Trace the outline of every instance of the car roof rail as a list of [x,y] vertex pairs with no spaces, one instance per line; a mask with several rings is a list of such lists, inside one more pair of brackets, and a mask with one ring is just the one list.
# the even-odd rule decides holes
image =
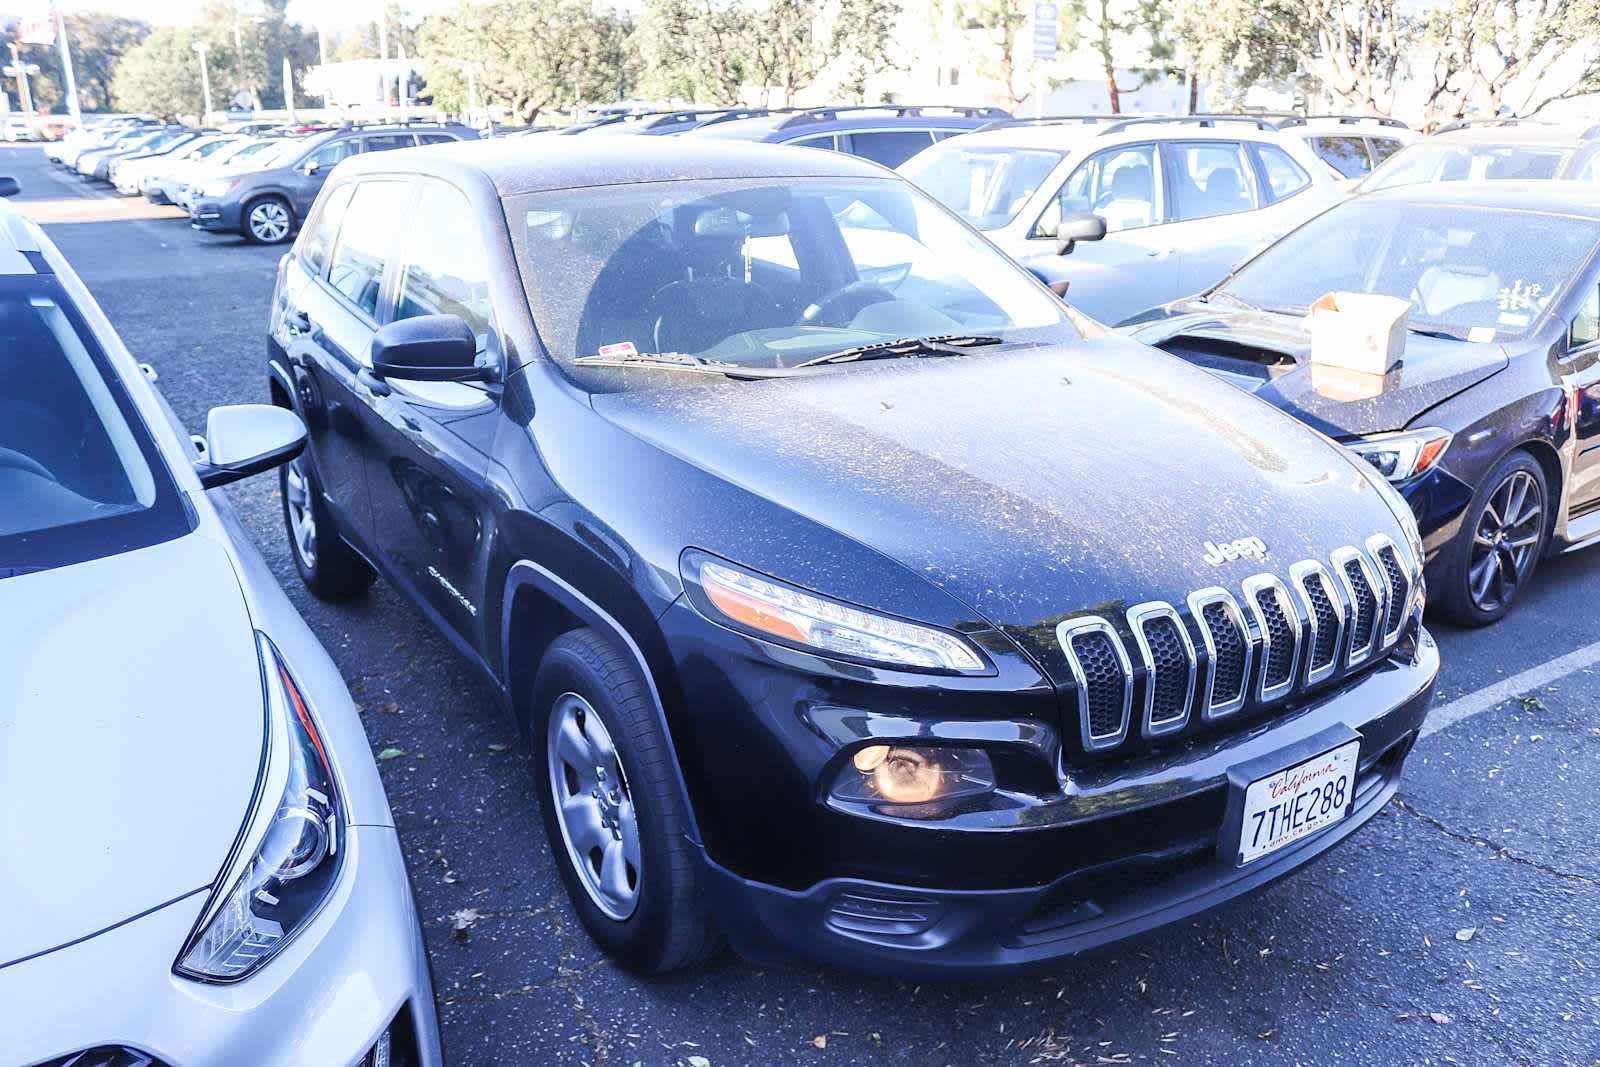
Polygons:
[[1327,113],[1290,116],[1279,123],[1280,128],[1305,125],[1313,121],[1328,121],[1344,124],[1374,123],[1383,126],[1400,129],[1411,129],[1410,125],[1399,119],[1387,116],[1356,114],[1341,114]]
[[647,128],[681,125],[692,128],[711,123],[766,116],[774,110],[763,107],[744,107],[740,108],[713,108],[627,114],[621,117],[621,121],[644,120]]
[[909,105],[893,103],[827,106],[796,111],[777,125],[775,129],[786,129],[801,125],[831,121],[845,115],[861,112],[888,112],[897,118],[926,117],[931,113],[942,113],[960,117],[996,120],[1011,118],[1010,113],[1001,108],[988,106],[934,105]]
[[749,118],[757,118],[795,113],[793,108],[775,107],[751,107],[720,109],[721,114],[714,114],[698,123],[697,128]]
[[1059,114],[1035,116],[1008,116],[990,121],[972,132],[1032,126],[1083,124],[1092,124],[1123,121],[1124,116],[1100,113],[1098,114]]
[[1205,128],[1215,128],[1221,125],[1234,124],[1247,124],[1262,131],[1277,132],[1279,128],[1272,120],[1251,115],[1215,115],[1198,114],[1175,116],[1152,116],[1129,118],[1108,125],[1098,133],[1101,137],[1136,127],[1148,125],[1195,125]]
[[1437,134],[1479,127],[1488,128],[1521,125],[1555,125],[1546,120],[1513,116],[1499,116],[1486,118],[1460,119],[1440,127],[1433,132]]

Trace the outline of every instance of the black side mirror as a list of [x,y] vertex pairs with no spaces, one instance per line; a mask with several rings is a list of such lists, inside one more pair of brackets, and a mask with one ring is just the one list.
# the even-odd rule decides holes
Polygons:
[[1077,241],[1097,241],[1103,239],[1107,232],[1105,220],[1100,216],[1089,213],[1081,212],[1064,215],[1057,224],[1055,232],[1057,255],[1066,255],[1072,251]]
[[14,177],[8,176],[0,176],[0,198],[8,198],[17,195],[21,190],[20,185]]
[[439,314],[401,319],[385,325],[375,334],[370,347],[371,373],[377,378],[423,381],[463,381],[486,380],[491,376],[492,370],[477,363],[477,340],[471,328],[459,315]]

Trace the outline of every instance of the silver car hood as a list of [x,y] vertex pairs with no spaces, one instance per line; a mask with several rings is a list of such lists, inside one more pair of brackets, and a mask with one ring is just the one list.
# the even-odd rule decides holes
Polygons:
[[0,580],[0,916],[0,967],[83,938],[213,883],[245,818],[262,756],[264,725],[262,682],[252,625],[230,558],[222,547],[200,534],[98,560]]

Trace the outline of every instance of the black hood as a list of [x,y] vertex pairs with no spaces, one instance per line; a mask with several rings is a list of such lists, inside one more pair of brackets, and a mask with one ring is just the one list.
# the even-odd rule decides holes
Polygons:
[[[1181,604],[1188,593],[1214,584],[1232,587],[1263,569],[1285,576],[1290,565],[1383,532],[1404,544],[1396,516],[1353,456],[1283,414],[1177,359],[1112,335],[1067,346],[1022,348],[956,357],[887,361],[774,380],[594,396],[595,409],[631,434],[895,560],[1039,650],[1057,620],[1090,609],[1108,612],[1149,599]],[[1252,537],[1266,542],[1266,561],[1244,558],[1216,565],[1205,561],[1206,542],[1226,543]]]
[[1410,334],[1399,366],[1378,384],[1376,379],[1311,365],[1309,334],[1302,317],[1187,301],[1166,307],[1124,330],[1130,337],[1172,353],[1212,371],[1328,435],[1339,438],[1403,429],[1425,412],[1507,366],[1508,358],[1501,345]]

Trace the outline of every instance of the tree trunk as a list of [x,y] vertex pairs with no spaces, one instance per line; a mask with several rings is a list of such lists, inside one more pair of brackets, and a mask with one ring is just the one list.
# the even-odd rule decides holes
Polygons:
[[1188,102],[1188,114],[1192,115],[1198,113],[1199,84],[1198,77],[1194,71],[1190,70],[1187,74]]

